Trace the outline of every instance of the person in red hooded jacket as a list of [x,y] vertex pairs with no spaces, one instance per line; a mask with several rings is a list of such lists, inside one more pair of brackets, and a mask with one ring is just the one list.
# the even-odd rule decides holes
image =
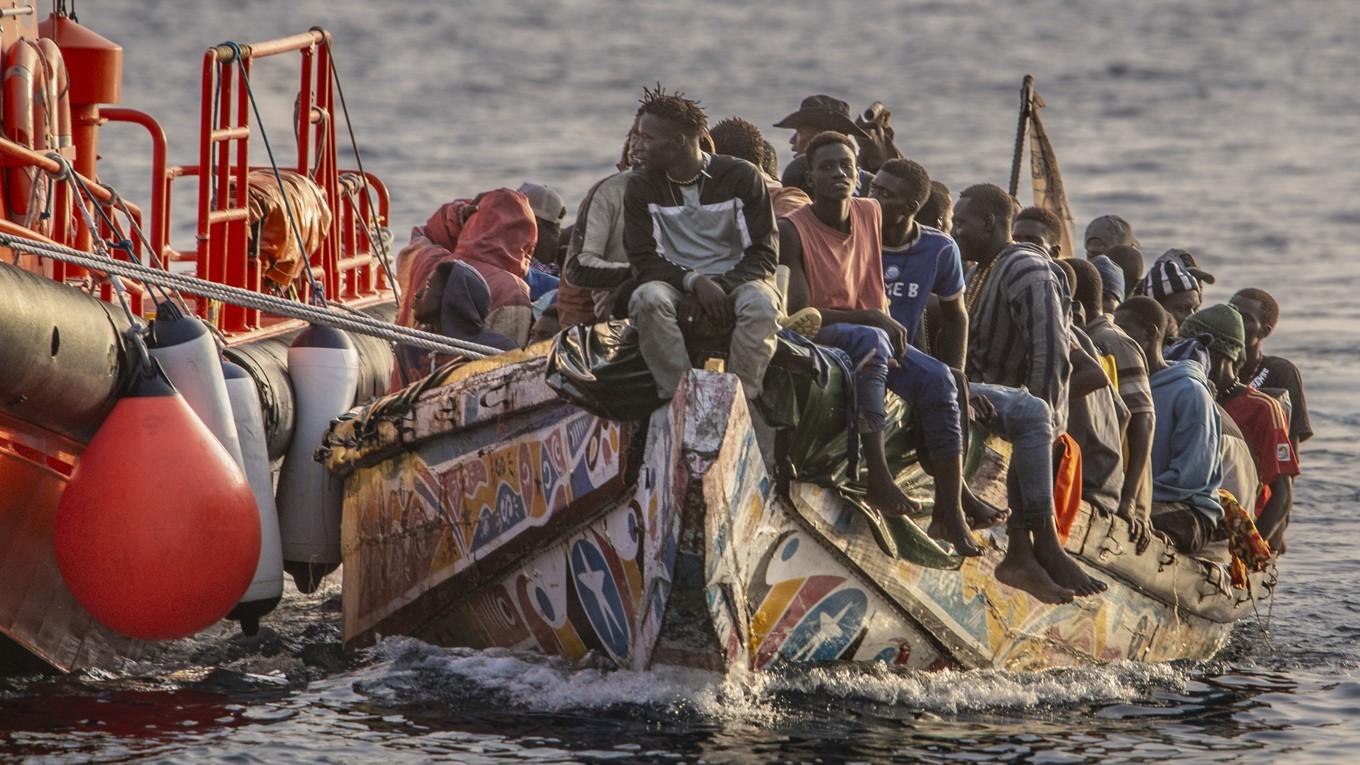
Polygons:
[[526,341],[532,317],[532,307],[525,278],[537,239],[537,225],[528,200],[522,193],[508,189],[496,189],[479,195],[473,199],[461,199],[441,205],[423,226],[412,230],[412,242],[399,256],[399,272],[407,275],[403,282],[403,299],[397,322],[412,327],[415,293],[425,284],[440,262],[455,260],[467,263],[485,279],[492,295],[487,327],[511,338],[521,345]]

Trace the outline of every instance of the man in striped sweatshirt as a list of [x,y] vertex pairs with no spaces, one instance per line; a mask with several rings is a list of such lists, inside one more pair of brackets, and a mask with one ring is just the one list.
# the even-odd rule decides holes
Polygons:
[[1014,445],[1009,481],[1016,511],[1009,521],[1007,554],[996,570],[997,580],[1026,591],[1044,602],[1062,602],[1103,591],[1107,585],[1087,575],[1063,549],[1054,524],[1052,442],[1065,426],[1069,383],[1071,334],[1055,272],[1041,248],[1011,242],[1013,199],[1003,190],[991,184],[978,184],[963,191],[954,209],[953,232],[964,260],[976,264],[966,290],[970,331],[966,367],[979,422]]

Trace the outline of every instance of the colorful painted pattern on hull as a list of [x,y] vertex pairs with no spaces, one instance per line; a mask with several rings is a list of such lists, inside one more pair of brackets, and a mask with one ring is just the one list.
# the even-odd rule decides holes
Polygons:
[[963,666],[1024,670],[1129,659],[1148,661],[1211,657],[1227,641],[1232,624],[1210,621],[1138,592],[1133,586],[1083,563],[1092,574],[1110,583],[1107,593],[1063,606],[1048,606],[1018,590],[999,584],[993,572],[1003,553],[993,544],[982,558],[969,559],[959,571],[930,569],[886,558],[874,542],[859,512],[829,491],[811,485],[796,485],[793,490],[793,509],[824,538],[842,539],[841,556],[852,563],[860,578],[879,582],[888,594],[943,641]]
[[[428,443],[371,467],[358,470],[347,479],[342,541],[346,572],[344,593],[345,633],[347,640],[368,632],[402,608],[455,578],[475,577],[478,568],[497,553],[517,554],[513,547],[537,539],[541,544],[552,540],[549,524],[565,521],[575,512],[587,512],[606,505],[609,491],[622,492],[621,426],[575,409],[562,407],[544,414],[519,435],[477,448],[476,438],[497,435],[477,432]],[[423,617],[408,615],[402,619],[407,628],[417,626]]]
[[[623,667],[647,668],[670,590],[672,566],[676,557],[680,516],[674,490],[678,432],[673,428],[666,409],[654,414],[648,434],[644,461],[632,496],[614,504],[583,528],[553,541],[515,566],[510,571],[449,606],[412,634],[435,643],[534,650],[575,660],[593,651]],[[599,420],[601,428],[616,427]]]

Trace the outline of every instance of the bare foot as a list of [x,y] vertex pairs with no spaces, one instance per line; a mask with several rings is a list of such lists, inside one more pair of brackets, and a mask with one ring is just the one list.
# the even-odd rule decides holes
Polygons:
[[1016,553],[1017,547],[1012,544],[1004,558],[996,567],[995,574],[998,581],[1009,586],[1019,589],[1048,604],[1063,604],[1072,602],[1075,593],[1071,590],[1058,585],[1053,580],[1033,556],[1032,552]]
[[951,544],[960,556],[975,557],[982,555],[984,551],[976,542],[969,530],[961,506],[955,506],[950,510],[944,505],[937,502],[933,509],[932,518],[925,532],[932,538],[945,541]]
[[1056,584],[1074,592],[1078,596],[1089,596],[1104,592],[1108,586],[1106,582],[1089,576],[1057,542],[1056,533],[1051,541],[1039,538],[1042,532],[1036,532],[1034,554],[1035,558]]
[[890,477],[885,476],[881,477],[875,475],[875,471],[869,471],[867,497],[868,503],[885,515],[905,516],[916,512],[921,509],[906,496]]
[[1012,513],[1009,509],[996,507],[976,496],[969,490],[965,489],[962,494],[962,505],[969,527],[974,530],[982,530],[997,526],[1007,521]]

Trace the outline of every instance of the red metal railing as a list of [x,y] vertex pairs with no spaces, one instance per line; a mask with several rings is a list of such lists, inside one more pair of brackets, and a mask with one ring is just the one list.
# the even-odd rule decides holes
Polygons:
[[[269,166],[251,165],[251,104],[246,84],[256,60],[293,53],[299,54],[299,85],[295,156],[275,157],[282,167],[309,176],[321,189],[332,211],[330,226],[319,247],[307,255],[314,274],[330,300],[349,301],[374,296],[389,287],[371,242],[388,222],[389,202],[387,187],[373,174],[338,169],[335,102],[328,32],[316,27],[308,32],[238,48],[227,44],[210,48],[203,57],[198,165],[168,166],[166,133],[153,117],[135,109],[104,107],[98,112],[105,121],[141,125],[152,140],[150,217],[143,229],[151,249],[168,269],[175,262],[192,263],[198,277],[256,291],[263,290],[261,263],[250,256],[248,173],[254,169],[269,170]],[[93,237],[131,244],[129,251],[114,249],[115,258],[141,257],[145,249],[132,228],[133,220],[141,227],[144,217],[139,207],[123,199],[127,214],[114,207],[115,195],[94,180],[78,175],[113,223],[94,213],[98,231],[90,232],[67,183],[55,184],[52,231],[47,237],[0,218],[4,230],[89,251]],[[186,253],[171,247],[171,216],[174,180],[187,176],[199,178],[194,249]],[[227,305],[215,316],[209,301],[196,301],[197,312],[229,333],[247,332],[261,327],[259,311]],[[34,167],[53,175],[62,170],[57,160],[0,137],[0,167]],[[56,280],[75,280],[86,274],[81,268],[50,262],[48,271]],[[300,281],[297,288],[302,299],[310,298],[310,285]],[[112,298],[108,286],[101,289],[104,299]]]
[[[329,300],[346,300],[374,294],[385,287],[363,227],[387,221],[386,189],[369,174],[369,186],[379,190],[379,211],[370,210],[364,194],[358,194],[358,207],[341,191],[337,161],[334,90],[328,33],[316,27],[306,33],[239,47],[217,46],[205,52],[203,67],[199,166],[166,169],[165,203],[169,205],[171,181],[180,176],[199,176],[198,218],[195,259],[199,277],[258,291],[263,287],[261,264],[248,256],[247,178],[250,170],[270,168],[250,165],[251,106],[247,83],[257,60],[292,53],[300,54],[300,72],[295,131],[297,146],[293,170],[311,178],[321,189],[332,210],[330,228],[317,250],[308,254],[312,272]],[[226,332],[248,331],[261,325],[258,311],[226,305],[217,324]],[[311,299],[310,284],[303,282],[297,286],[301,299]],[[208,306],[200,305],[199,315],[208,316]],[[167,254],[184,260],[184,255],[167,250]],[[206,179],[202,168],[210,168]]]

